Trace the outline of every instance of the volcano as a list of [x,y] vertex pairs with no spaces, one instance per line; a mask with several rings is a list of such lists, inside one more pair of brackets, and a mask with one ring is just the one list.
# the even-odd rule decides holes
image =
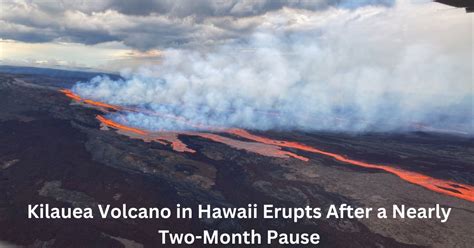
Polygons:
[[[104,247],[155,247],[159,242],[158,229],[171,229],[175,232],[200,232],[204,229],[217,229],[227,232],[254,229],[261,231],[272,229],[291,232],[314,230],[322,236],[321,246],[342,247],[415,247],[422,246],[445,247],[468,247],[474,240],[466,223],[474,223],[474,173],[473,138],[437,132],[373,133],[355,134],[349,133],[288,131],[260,131],[208,126],[179,117],[129,106],[120,106],[85,98],[68,89],[78,80],[88,80],[90,75],[70,77],[2,73],[0,77],[0,179],[0,239],[10,244],[37,247],[84,247],[91,243]],[[454,209],[449,221],[442,223],[432,220],[325,219],[295,223],[284,220],[205,220],[192,219],[140,220],[111,219],[79,220],[29,220],[24,212],[28,204],[48,204],[55,207],[90,207],[102,203],[146,207],[173,207],[178,204],[191,207],[200,204],[211,204],[215,206],[244,207],[250,203],[263,204],[270,203],[280,207],[322,206],[345,203],[358,206],[389,207],[396,203],[407,204],[415,208],[438,204]],[[132,126],[111,117],[113,113],[136,112],[159,116],[194,128],[188,130],[149,130]]]

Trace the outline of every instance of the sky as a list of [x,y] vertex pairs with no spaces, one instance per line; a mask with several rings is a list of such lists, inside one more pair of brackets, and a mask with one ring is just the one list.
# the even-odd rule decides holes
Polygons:
[[[251,0],[244,1],[226,0],[160,0],[144,1],[106,0],[102,1],[82,0],[69,0],[55,1],[51,0],[23,1],[2,0],[0,10],[0,63],[54,67],[89,68],[110,71],[119,71],[125,68],[134,68],[149,64],[158,64],[168,49],[185,49],[205,51],[230,42],[244,42],[255,33],[264,31],[289,33],[312,31],[324,22],[323,18],[329,15],[334,17],[341,13],[374,6],[380,8],[393,8],[398,3],[393,0]],[[429,9],[436,9],[440,15],[462,15],[463,11],[448,6],[421,0],[413,0]]]
[[[459,9],[426,0],[160,0],[147,1],[105,0],[54,1],[50,0],[24,1],[3,0],[0,6],[0,63],[7,64],[86,69],[120,73],[122,78],[115,80],[104,77],[97,77],[87,82],[77,82],[71,89],[83,97],[112,104],[133,106],[184,118],[191,122],[214,126],[237,127],[263,130],[283,129],[347,131],[351,132],[409,130],[422,126],[432,129],[474,135],[473,50],[473,15]],[[187,129],[192,128],[151,114],[135,113],[114,113],[107,117],[128,125],[151,130]]]

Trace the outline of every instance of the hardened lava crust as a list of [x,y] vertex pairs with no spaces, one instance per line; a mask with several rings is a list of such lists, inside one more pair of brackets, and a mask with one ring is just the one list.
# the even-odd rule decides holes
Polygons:
[[[201,135],[181,133],[164,139],[178,139],[190,150],[178,151],[165,142],[135,138],[101,122],[102,110],[73,101],[59,90],[70,86],[81,77],[72,78],[38,75],[2,73],[0,77],[0,240],[9,244],[30,247],[86,247],[92,243],[100,247],[155,247],[159,242],[158,229],[170,229],[174,232],[200,232],[204,229],[218,229],[224,232],[235,232],[252,229],[263,232],[269,229],[291,232],[317,232],[322,236],[320,247],[468,247],[473,243],[474,202],[455,196],[462,193],[464,185],[474,185],[474,140],[468,137],[424,132],[347,134],[320,132],[272,131],[247,131],[253,135],[270,139],[298,142],[366,163],[392,165],[400,171],[406,171],[453,183],[449,187],[436,192],[381,169],[355,166],[331,157],[289,147],[276,148],[271,144],[259,145],[245,137],[237,137],[229,133],[216,133]],[[245,206],[250,203],[263,204],[269,203],[283,207],[315,206],[324,208],[332,204],[345,203],[360,206],[389,208],[394,204],[404,204],[414,207],[428,207],[437,204],[453,208],[449,221],[407,219],[307,220],[294,223],[289,220],[232,220],[166,219],[152,220],[111,219],[75,220],[38,220],[26,218],[27,204],[41,203],[59,207],[70,206],[84,207],[102,204],[156,207],[195,206],[199,204],[211,204],[215,206]],[[279,156],[265,156],[265,149],[260,153],[252,151],[265,148],[277,149]],[[253,149],[245,149],[244,145],[253,145]],[[452,195],[442,193],[442,190],[451,191]]]

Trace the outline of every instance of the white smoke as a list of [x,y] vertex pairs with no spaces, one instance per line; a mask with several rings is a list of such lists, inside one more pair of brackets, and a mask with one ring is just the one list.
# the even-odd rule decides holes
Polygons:
[[[399,1],[392,7],[364,7],[352,10],[334,8],[317,12],[287,9],[262,16],[261,25],[253,35],[245,40],[233,41],[210,50],[165,50],[162,63],[122,73],[123,80],[112,80],[106,77],[97,77],[88,82],[76,84],[73,90],[83,97],[121,105],[133,105],[160,113],[182,117],[193,123],[226,127],[239,127],[255,129],[293,129],[349,131],[386,131],[412,129],[414,124],[420,123],[434,128],[457,129],[473,133],[472,17],[460,11],[443,8],[436,4],[413,4],[408,1]],[[192,127],[163,116],[143,113],[120,113],[110,117],[133,126],[154,130],[161,129],[188,129]]]

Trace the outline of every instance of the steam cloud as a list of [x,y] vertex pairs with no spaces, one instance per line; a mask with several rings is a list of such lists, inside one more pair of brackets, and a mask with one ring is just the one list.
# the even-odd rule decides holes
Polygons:
[[[211,49],[181,49],[165,50],[163,60],[160,64],[122,72],[123,80],[112,80],[106,77],[97,77],[88,82],[82,82],[75,85],[73,90],[83,97],[115,104],[137,106],[163,114],[183,117],[193,123],[225,127],[237,127],[263,130],[271,129],[324,130],[356,132],[363,131],[396,131],[412,129],[414,124],[421,123],[433,128],[461,130],[470,134],[474,134],[473,121],[472,34],[470,17],[457,11],[436,9],[430,4],[415,4],[405,1],[398,1],[393,7],[367,6],[352,10],[335,8],[315,12],[286,9],[283,14],[267,14],[266,18],[272,22],[263,22],[249,38],[217,46]],[[108,117],[128,125],[153,130],[170,130],[193,129],[189,125],[163,116],[140,113],[116,113]]]

